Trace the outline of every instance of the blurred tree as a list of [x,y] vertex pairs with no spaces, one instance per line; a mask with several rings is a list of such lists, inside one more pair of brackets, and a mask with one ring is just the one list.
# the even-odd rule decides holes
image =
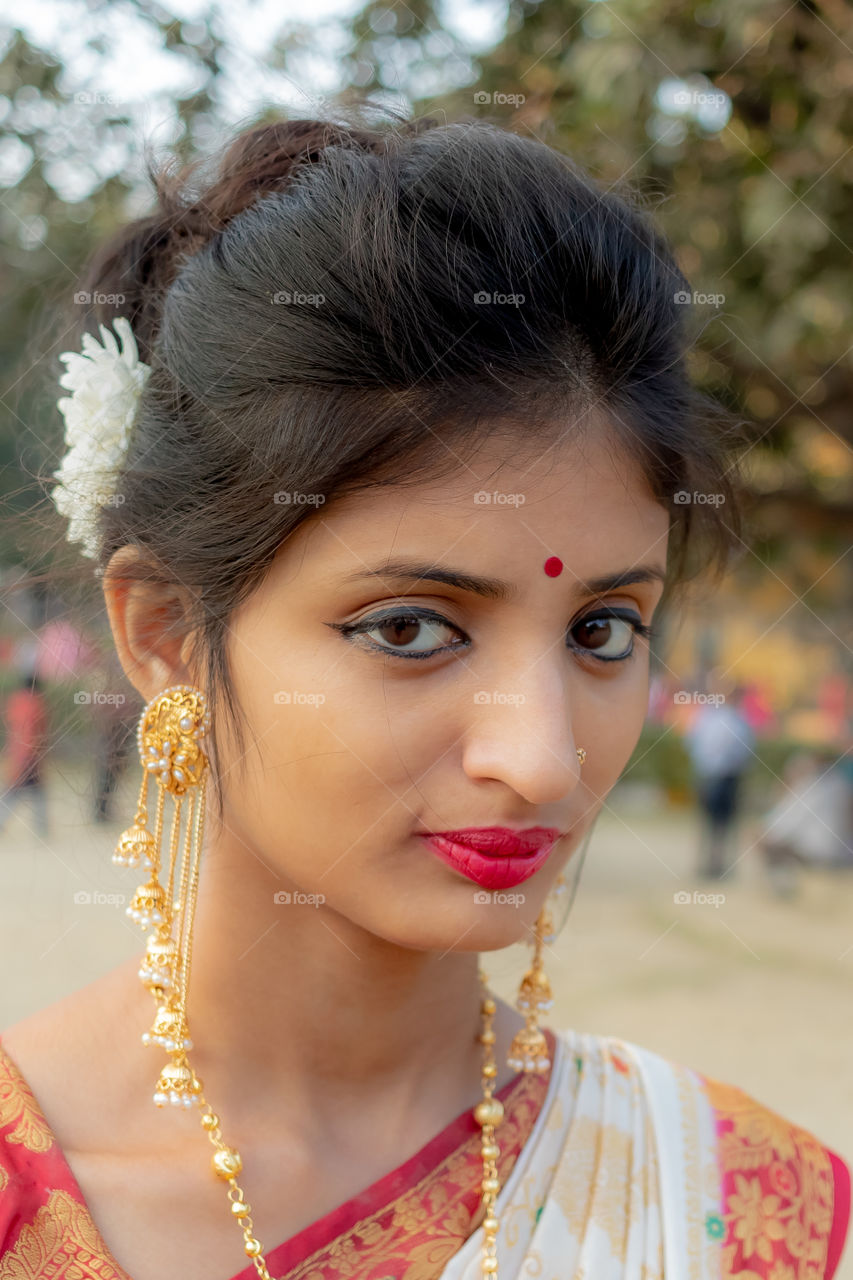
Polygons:
[[[620,0],[620,4],[556,0],[510,0],[503,34],[490,48],[470,55],[472,72],[463,82],[448,83],[462,65],[458,47],[442,29],[442,7],[429,0],[412,5],[371,0],[352,21],[353,45],[343,67],[351,88],[407,97],[418,112],[482,116],[566,150],[607,183],[629,185],[659,218],[695,291],[689,301],[696,341],[692,357],[697,381],[755,424],[756,443],[748,457],[750,484],[761,501],[755,531],[768,557],[785,557],[793,527],[819,538],[829,561],[848,548],[853,527],[853,347],[853,290],[850,285],[853,190],[853,9],[841,0],[750,0]],[[403,27],[409,49],[401,61],[393,36]],[[439,77],[439,87],[424,93],[420,86]]]
[[[8,30],[0,64],[0,187],[6,188],[0,203],[0,235],[4,248],[0,264],[0,285],[5,303],[0,320],[0,460],[5,517],[0,527],[0,563],[23,562],[33,569],[62,546],[48,536],[41,547],[20,544],[14,516],[44,498],[32,475],[51,472],[61,456],[62,423],[56,410],[56,354],[67,347],[69,305],[79,269],[92,247],[125,218],[137,214],[150,197],[142,178],[137,127],[128,105],[99,85],[99,68],[109,52],[102,35],[88,41],[94,68],[79,85],[54,53],[34,46],[20,30]],[[188,24],[148,0],[135,0],[126,6],[157,43],[188,65],[189,92],[170,96],[164,115],[171,123],[166,142],[185,159],[204,136],[215,111],[221,47],[212,19]],[[107,14],[111,6],[103,1],[86,7]]]
[[[791,531],[820,550],[826,564],[847,549],[853,519],[851,441],[853,291],[849,290],[853,99],[853,10],[842,0],[620,0],[620,4],[574,0],[479,0],[463,12],[428,0],[371,0],[341,26],[288,20],[256,66],[309,87],[316,78],[317,57],[331,50],[339,72],[340,101],[369,98],[447,117],[484,116],[568,151],[607,183],[627,183],[656,211],[695,290],[686,306],[697,338],[692,357],[699,382],[756,424],[756,442],[748,457],[752,487],[760,497],[756,536],[762,559],[792,556]],[[30,473],[51,471],[62,439],[52,375],[65,344],[60,321],[80,264],[93,245],[148,202],[140,155],[149,133],[127,105],[99,87],[98,57],[108,56],[110,20],[130,21],[183,69],[182,88],[153,92],[149,105],[160,106],[157,140],[183,157],[212,145],[232,124],[223,105],[228,48],[216,6],[187,23],[153,0],[81,0],[80,12],[101,19],[103,30],[87,42],[94,58],[81,83],[57,56],[10,29],[0,67],[0,222],[5,250],[0,275],[6,305],[0,324],[0,459],[6,513],[27,508],[41,495]],[[0,531],[0,562],[51,556],[59,541],[34,549],[18,545],[14,520]],[[259,115],[276,113],[276,102],[261,100]]]

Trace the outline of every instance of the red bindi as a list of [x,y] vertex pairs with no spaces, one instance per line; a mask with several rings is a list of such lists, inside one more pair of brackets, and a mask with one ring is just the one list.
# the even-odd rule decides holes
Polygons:
[[551,556],[544,562],[544,570],[545,574],[551,577],[555,577],[560,575],[563,569],[563,564],[559,557]]

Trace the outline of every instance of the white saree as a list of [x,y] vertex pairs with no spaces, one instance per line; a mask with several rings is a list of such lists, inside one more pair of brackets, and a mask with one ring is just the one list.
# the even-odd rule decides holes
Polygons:
[[[497,1210],[500,1225],[497,1246],[500,1280],[708,1280],[732,1275],[752,1280],[768,1275],[785,1280],[824,1276],[827,1220],[817,1220],[818,1232],[811,1232],[801,1213],[793,1224],[774,1206],[782,1197],[764,1196],[748,1203],[756,1178],[743,1174],[744,1206],[724,1206],[717,1118],[711,1098],[737,1111],[739,1099],[752,1100],[737,1090],[704,1081],[698,1074],[635,1045],[614,1038],[571,1031],[559,1033],[547,1096],[533,1129],[498,1197]],[[482,1229],[477,1229],[443,1269],[440,1280],[481,1280]],[[787,1232],[792,1261],[798,1252],[805,1266],[781,1266],[768,1252]],[[749,1154],[736,1166],[757,1169],[767,1153],[764,1147],[741,1145]],[[746,1123],[755,1127],[754,1111],[740,1107]],[[742,1249],[756,1253],[755,1262],[743,1266]],[[727,1219],[738,1241],[727,1245]],[[823,1191],[817,1187],[811,1203],[823,1203]],[[778,1118],[761,1107],[760,1116]],[[759,1226],[754,1214],[766,1211]]]
[[[522,1078],[506,1087],[505,1171],[498,1201],[497,1280],[826,1280],[832,1280],[843,1248],[849,1215],[850,1179],[846,1163],[811,1134],[741,1091],[615,1038],[570,1031],[557,1033],[550,1079]],[[468,1110],[405,1163],[267,1254],[271,1274],[284,1280],[481,1280],[482,1228],[472,1228],[480,1201],[480,1132]],[[30,1088],[0,1044],[0,1280],[131,1280],[101,1238],[79,1186]],[[258,1280],[252,1263],[231,1280]]]

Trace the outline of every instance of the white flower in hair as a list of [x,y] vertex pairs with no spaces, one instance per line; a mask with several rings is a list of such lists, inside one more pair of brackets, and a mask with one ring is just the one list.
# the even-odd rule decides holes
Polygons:
[[131,325],[125,317],[116,317],[112,323],[122,342],[121,350],[114,334],[104,324],[99,325],[103,346],[89,332],[82,335],[82,352],[63,352],[58,357],[67,366],[58,383],[73,393],[56,401],[64,418],[66,451],[59,469],[52,475],[60,482],[50,493],[58,512],[70,520],[67,539],[83,543],[83,553],[94,558],[98,550],[96,520],[99,508],[117,500],[114,485],[126,451],[141,392],[152,370],[140,360]]

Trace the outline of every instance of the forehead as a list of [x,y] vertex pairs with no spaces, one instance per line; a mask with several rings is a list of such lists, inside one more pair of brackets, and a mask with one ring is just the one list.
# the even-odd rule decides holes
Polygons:
[[572,576],[587,577],[650,559],[665,565],[669,514],[652,493],[640,467],[604,432],[574,442],[567,439],[537,447],[523,441],[492,438],[441,478],[371,490],[337,500],[306,521],[286,543],[292,553],[299,549],[299,561],[330,580],[382,563],[383,558],[415,555],[432,563],[461,565],[475,572],[524,576],[556,555]]

